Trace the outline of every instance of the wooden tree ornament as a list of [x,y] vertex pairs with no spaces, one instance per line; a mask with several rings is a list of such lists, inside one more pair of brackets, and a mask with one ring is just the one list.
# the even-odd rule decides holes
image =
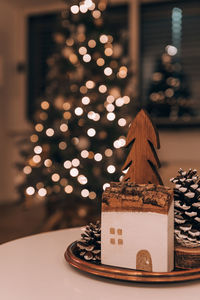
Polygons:
[[160,148],[159,138],[158,133],[146,111],[142,109],[137,115],[136,117],[132,122],[126,139],[126,143],[125,147],[132,146],[122,170],[128,170],[123,179],[125,181],[129,180],[130,181],[139,184],[152,183],[158,185],[158,184],[163,185],[162,180],[157,170],[160,166],[159,160],[155,150]]

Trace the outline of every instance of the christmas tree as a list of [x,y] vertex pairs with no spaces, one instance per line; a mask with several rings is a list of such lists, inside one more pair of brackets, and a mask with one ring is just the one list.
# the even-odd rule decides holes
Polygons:
[[48,60],[49,70],[47,78],[47,86],[44,98],[39,103],[34,115],[34,131],[30,137],[30,147],[20,149],[26,163],[18,164],[19,169],[23,169],[25,176],[23,183],[17,187],[22,197],[25,197],[26,201],[45,201],[50,215],[58,210],[65,212],[62,221],[63,226],[74,226],[79,224],[77,219],[81,219],[80,223],[86,223],[98,210],[102,189],[109,185],[109,181],[118,181],[120,176],[120,170],[124,157],[121,147],[125,145],[125,137],[130,120],[127,111],[130,107],[130,83],[128,86],[128,66],[129,62],[121,44],[125,43],[126,34],[116,33],[116,37],[107,32],[103,16],[106,6],[105,0],[95,1],[87,0],[67,2],[66,9],[62,14],[62,29],[53,35],[57,46],[57,51]]
[[192,102],[190,98],[190,93],[187,81],[181,65],[180,60],[177,56],[170,55],[170,50],[175,48],[172,46],[168,46],[166,50],[158,60],[157,65],[154,72],[152,76],[152,81],[148,93],[147,105],[147,109],[153,117],[166,117],[175,120],[180,117],[187,117],[193,115]]
[[182,10],[177,7],[173,7],[171,16],[172,30],[172,41],[171,45],[167,45],[164,52],[158,60],[156,65],[155,70],[152,76],[152,81],[148,92],[147,101],[147,108],[153,117],[166,117],[176,121],[180,117],[184,119],[190,118],[194,113],[193,111],[191,97],[189,89],[187,80],[182,68],[181,59],[182,20]]

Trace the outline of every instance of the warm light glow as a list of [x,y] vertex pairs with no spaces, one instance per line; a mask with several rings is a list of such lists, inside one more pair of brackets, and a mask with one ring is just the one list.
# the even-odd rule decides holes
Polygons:
[[120,118],[118,121],[118,125],[122,127],[126,125],[126,120],[124,118]]
[[104,74],[107,76],[110,76],[112,73],[113,72],[111,68],[110,67],[106,67],[104,70]]
[[74,145],[77,145],[79,143],[79,139],[77,137],[73,137],[75,138],[72,138],[72,141]]
[[109,121],[113,121],[115,118],[116,117],[114,113],[109,113],[107,114],[107,118]]
[[89,40],[88,45],[90,48],[94,48],[96,45],[96,41],[94,40]]
[[72,64],[76,64],[78,62],[78,58],[76,54],[72,53],[71,55],[70,53],[69,59]]
[[96,63],[97,63],[98,66],[103,66],[105,64],[105,60],[102,58],[98,58]]
[[34,163],[40,163],[41,159],[40,155],[34,155],[32,159]]
[[115,99],[113,95],[111,95],[107,96],[107,99],[106,99],[108,103],[113,103]]
[[42,147],[40,146],[35,146],[34,148],[34,152],[37,154],[41,154],[42,152]]
[[79,48],[79,52],[81,55],[85,55],[87,52],[87,48],[82,46],[82,47]]
[[49,102],[45,101],[44,100],[41,104],[41,108],[44,110],[47,110],[49,107]]
[[79,11],[79,7],[77,5],[73,5],[72,7],[71,5],[71,11],[73,14],[77,14]]
[[104,34],[102,35],[101,35],[99,39],[101,43],[105,44],[106,43],[108,42],[108,36]]
[[91,80],[90,80],[86,82],[86,87],[89,89],[93,89],[95,86],[95,82]]
[[99,92],[102,93],[106,93],[107,89],[108,88],[104,85],[100,85],[99,88]]
[[165,46],[167,47],[165,48],[167,53],[171,56],[172,56],[176,55],[178,51],[176,47],[171,45],[167,45],[169,46]]
[[93,4],[92,0],[85,0],[84,3],[84,4],[87,8],[91,8],[89,7],[93,6],[94,2]]
[[62,178],[60,181],[60,183],[62,186],[66,186],[68,184],[68,180],[66,178]]
[[95,3],[93,3],[88,9],[92,11],[93,10],[95,9]]
[[66,102],[64,103],[63,104],[63,109],[65,110],[69,110],[71,107],[70,103]]
[[72,160],[72,164],[74,167],[78,167],[80,164],[80,163],[79,159],[76,158]]
[[120,147],[121,147],[125,146],[126,142],[126,141],[125,137],[121,137],[120,139],[119,137],[119,141],[118,139],[119,143]]
[[83,158],[87,158],[89,154],[90,153],[86,150],[82,150],[81,153],[81,157]]
[[95,115],[93,119],[95,121],[99,121],[100,119],[100,114],[96,113],[95,114]]
[[88,9],[88,8],[85,4],[81,4],[80,6],[80,10],[82,13],[86,13]]
[[54,135],[54,130],[52,128],[48,128],[46,131],[46,135],[50,137]]
[[100,18],[101,16],[101,12],[98,10],[96,10],[92,12],[93,17],[96,19]]
[[113,112],[115,110],[115,106],[112,104],[108,104],[106,107],[107,111],[109,112]]
[[44,162],[44,165],[47,167],[51,167],[52,165],[52,161],[50,159],[46,159]]
[[112,56],[113,52],[112,48],[108,47],[109,48],[106,48],[104,52],[106,56]]
[[79,183],[83,185],[87,184],[88,180],[87,179],[84,175],[79,175],[77,179]]
[[87,189],[83,189],[81,192],[81,196],[84,197],[88,197],[89,195],[89,191]]
[[60,125],[60,129],[62,132],[66,132],[68,129],[68,125],[65,123],[64,123]]
[[77,177],[79,173],[78,169],[76,168],[72,168],[70,171],[70,175],[73,177]]
[[30,186],[26,189],[26,194],[31,195],[32,195],[36,192],[35,191],[34,187]]
[[95,118],[95,114],[97,114],[93,111],[89,111],[87,115],[89,119],[93,120]]
[[110,187],[110,184],[109,183],[105,183],[103,186],[103,190],[104,190],[108,187]]
[[129,96],[125,96],[123,97],[124,101],[124,104],[128,104],[130,101],[130,97]]
[[71,38],[70,38],[66,40],[66,44],[70,47],[73,46],[74,42],[75,41]]
[[87,63],[91,61],[91,56],[89,54],[85,54],[83,57],[83,61]]
[[73,192],[73,187],[71,185],[67,185],[64,190],[65,190],[66,193],[69,194]]
[[123,66],[121,68],[120,66],[119,72],[120,73],[118,73],[120,78],[125,78],[127,75],[128,70],[127,67]]
[[78,116],[81,116],[83,113],[83,109],[81,107],[77,107],[75,110],[75,114]]
[[44,188],[42,188],[38,190],[38,192],[39,196],[43,197],[46,196],[47,192],[48,191]]
[[87,92],[87,87],[86,86],[82,86],[80,87],[80,91],[82,94],[86,94]]
[[64,162],[64,168],[69,169],[70,169],[72,165],[71,161],[68,160]]
[[85,96],[85,97],[82,98],[82,102],[84,105],[88,105],[90,102],[90,98]]
[[59,149],[64,150],[67,148],[67,143],[63,141],[59,143]]
[[41,132],[44,128],[45,127],[41,124],[39,123],[35,125],[35,129],[37,132]]
[[55,173],[51,176],[52,180],[52,181],[57,182],[60,180],[60,175],[57,173]]
[[114,141],[113,146],[117,149],[119,149],[121,146],[119,140],[115,140],[117,141]]
[[37,135],[35,134],[31,135],[30,138],[31,142],[36,143],[38,140],[39,139]]
[[24,173],[28,175],[29,174],[32,172],[32,168],[29,166],[25,166],[23,170]]
[[105,152],[105,156],[107,157],[111,157],[113,155],[113,151],[110,149],[106,149]]
[[116,169],[114,165],[109,165],[107,168],[108,173],[114,173]]
[[94,200],[96,197],[96,193],[94,192],[90,192],[89,194],[89,198],[92,200]]
[[102,155],[100,153],[96,153],[94,156],[94,159],[97,161],[101,161],[102,159]]
[[117,98],[115,102],[116,106],[120,107],[124,105],[124,99],[120,97],[121,98]]
[[63,115],[64,119],[65,119],[69,120],[71,117],[71,113],[69,112],[65,112]]
[[92,137],[95,136],[96,132],[97,131],[93,128],[91,128],[87,130],[87,132],[88,136]]

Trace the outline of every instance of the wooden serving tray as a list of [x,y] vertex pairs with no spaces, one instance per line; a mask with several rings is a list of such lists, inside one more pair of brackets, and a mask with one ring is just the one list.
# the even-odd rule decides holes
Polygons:
[[101,264],[97,264],[88,262],[78,257],[76,250],[77,246],[75,241],[73,243],[69,245],[64,255],[67,262],[74,267],[78,269],[86,272],[92,274],[107,278],[122,280],[127,281],[147,283],[155,283],[164,282],[168,283],[173,282],[179,282],[188,281],[196,279],[200,279],[200,268],[196,268],[189,270],[175,270],[171,272],[151,272],[139,271],[131,269],[109,266]]

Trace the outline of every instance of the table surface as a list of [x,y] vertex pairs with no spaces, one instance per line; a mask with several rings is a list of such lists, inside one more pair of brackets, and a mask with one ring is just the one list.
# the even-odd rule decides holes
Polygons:
[[64,260],[64,252],[69,244],[79,238],[81,231],[79,227],[75,229],[68,229],[36,235],[20,239],[4,244],[0,246],[0,299],[5,300],[65,300],[69,299],[76,300],[102,300],[109,299],[122,300],[130,299],[139,300],[137,299],[170,300],[176,299],[185,300],[199,300],[200,284],[200,280],[188,282],[169,284],[144,284],[107,279],[87,274],[72,267]]

